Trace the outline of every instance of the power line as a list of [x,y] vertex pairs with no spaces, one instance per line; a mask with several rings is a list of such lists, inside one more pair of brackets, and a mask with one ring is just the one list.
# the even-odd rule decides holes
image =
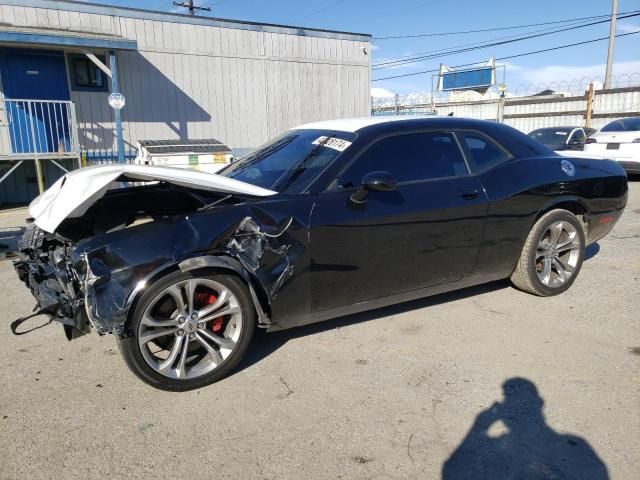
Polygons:
[[[502,57],[495,60],[506,60],[534,54],[543,53],[550,51],[558,50],[564,48],[572,47],[604,40],[610,38],[607,36],[596,39],[569,44],[563,46],[555,47],[529,52]],[[636,31],[617,35],[614,37],[621,37],[638,34],[640,33],[640,30]]]
[[344,0],[337,0],[321,8],[314,11],[295,20],[293,22],[297,22],[310,17],[327,10],[332,7],[340,3],[344,2]]
[[[436,49],[419,53],[407,54],[401,56],[394,59],[385,59],[373,64],[374,69],[376,69],[375,67],[383,64],[388,61],[394,63],[405,59],[409,60],[414,58],[416,55],[439,54],[446,55],[460,48],[469,47],[479,45],[483,45],[487,42],[491,42],[508,39],[519,39],[523,34],[517,34],[519,35],[514,35],[491,38],[491,39],[469,43],[455,45],[444,49]],[[530,34],[541,32],[547,32],[558,27],[549,27],[544,29],[533,30],[524,34]],[[569,24],[572,25],[577,25],[580,23]]]
[[[558,24],[597,19],[604,18],[609,18],[611,14],[602,14],[604,15],[599,15],[569,19],[555,21],[513,26],[499,27],[483,29],[449,32],[426,33],[403,35],[398,35],[379,37],[374,36],[374,41],[383,40],[402,39],[441,36],[446,36],[464,34],[478,33],[496,31],[533,27],[538,26]],[[628,12],[620,12],[619,16],[630,13],[633,13],[633,10]]]
[[[610,39],[608,35],[600,38],[569,44],[528,52],[497,58],[495,59],[499,61],[547,52],[582,45]],[[386,77],[376,79],[372,79],[372,82],[376,82],[380,81],[424,74],[429,73],[435,73],[439,72],[439,69],[434,69]],[[615,35],[616,38],[639,34],[640,30],[637,31]],[[459,65],[450,68],[458,68],[476,65],[480,62],[475,62],[471,63]]]
[[[406,58],[399,58],[377,63],[373,65],[373,70],[383,69],[430,59],[482,49],[526,40],[586,27],[609,22],[611,20],[607,19],[580,25],[566,27],[543,33],[529,34],[513,39],[479,45],[473,47],[463,48],[456,50],[444,50],[440,53],[430,54],[426,55],[422,54]],[[618,19],[630,18],[640,15],[640,12],[618,17]]]
[[[522,35],[502,38],[507,38],[510,40],[495,39],[491,40],[487,43],[461,45],[460,47],[469,47],[463,48],[453,47],[446,49],[424,52],[410,56],[399,57],[395,59],[390,59],[373,64],[373,70],[382,69],[434,58],[477,50],[490,47],[512,43],[539,37],[572,30],[609,22],[609,19],[561,28],[547,31],[551,29],[545,29],[526,33]],[[640,15],[640,10],[618,18],[620,19],[633,17]]]

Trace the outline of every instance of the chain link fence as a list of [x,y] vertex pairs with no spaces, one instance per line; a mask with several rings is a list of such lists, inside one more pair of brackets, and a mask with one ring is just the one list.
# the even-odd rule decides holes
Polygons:
[[[521,84],[514,88],[508,90],[509,95],[515,97],[539,95],[542,92],[551,91],[567,95],[579,95],[583,94],[589,89],[589,85],[593,83],[595,89],[603,89],[604,78],[599,76],[593,77],[583,77],[579,79],[574,79],[570,81],[564,81],[534,84]],[[612,76],[611,83],[611,88],[624,88],[640,86],[640,73],[627,73],[616,76]]]

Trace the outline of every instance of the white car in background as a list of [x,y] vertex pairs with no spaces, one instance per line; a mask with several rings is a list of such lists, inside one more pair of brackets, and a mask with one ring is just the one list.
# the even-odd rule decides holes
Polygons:
[[629,117],[620,119],[613,121],[606,125],[600,130],[589,137],[586,142],[584,149],[584,154],[590,156],[612,159],[618,161],[628,173],[633,173],[640,174],[640,117]]
[[567,155],[569,156],[577,150],[582,151],[586,142],[587,137],[596,132],[596,129],[586,128],[574,126],[566,127],[550,127],[540,128],[528,133],[528,136],[537,140],[556,152],[571,150]]

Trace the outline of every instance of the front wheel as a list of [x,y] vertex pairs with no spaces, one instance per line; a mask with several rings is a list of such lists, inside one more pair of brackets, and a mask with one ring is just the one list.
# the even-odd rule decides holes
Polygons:
[[574,214],[568,211],[559,209],[548,212],[537,221],[531,230],[526,241],[519,261],[510,279],[516,287],[524,291],[541,296],[550,296],[559,294],[567,290],[574,282],[581,268],[583,262],[585,246],[585,237],[583,227]]
[[164,390],[184,391],[202,387],[224,378],[237,366],[248,348],[255,329],[256,316],[248,288],[239,279],[231,275],[184,272],[174,272],[154,283],[142,296],[136,307],[129,325],[129,336],[119,339],[120,350],[127,365],[135,375],[151,386]]

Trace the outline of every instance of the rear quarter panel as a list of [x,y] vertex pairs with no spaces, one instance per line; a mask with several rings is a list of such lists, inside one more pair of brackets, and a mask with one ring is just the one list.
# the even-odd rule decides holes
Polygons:
[[[488,213],[483,244],[473,273],[481,274],[514,268],[517,262],[530,229],[540,216],[554,207],[562,208],[570,204],[577,205],[588,214],[588,243],[595,241],[608,233],[619,218],[626,204],[627,188],[626,174],[620,165],[613,161],[572,158],[566,156],[552,155],[543,157],[533,157],[510,160],[478,176],[484,187],[489,201]],[[561,169],[562,160],[569,160],[575,167],[575,176],[570,176]]]

